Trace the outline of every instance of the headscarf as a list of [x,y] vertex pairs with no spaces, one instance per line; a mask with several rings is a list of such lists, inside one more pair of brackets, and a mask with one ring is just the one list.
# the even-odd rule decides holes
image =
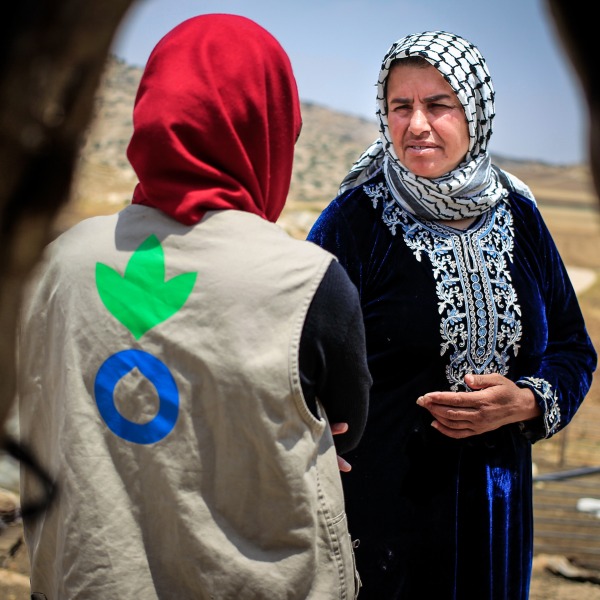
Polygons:
[[[341,184],[340,193],[363,182],[381,167],[395,201],[412,214],[431,220],[457,220],[483,214],[508,194],[493,170],[487,148],[492,131],[492,122],[495,114],[493,85],[484,58],[473,44],[457,35],[441,31],[429,31],[408,36],[395,42],[384,57],[377,85],[377,115],[380,136],[360,157]],[[394,149],[388,125],[386,94],[386,83],[392,61],[411,56],[420,56],[436,68],[452,88],[465,111],[470,139],[469,148],[465,158],[455,169],[440,177],[431,179],[418,176],[407,169],[399,160]]]
[[127,150],[127,156],[139,179],[131,202],[154,207],[184,224],[196,224],[208,210],[233,209],[254,213],[274,223],[283,209],[290,185],[295,142],[300,132],[301,116],[297,86],[288,56],[275,38],[252,20],[237,15],[211,14],[191,18],[178,25],[161,39],[152,52],[145,68],[136,97],[133,115],[134,131]]

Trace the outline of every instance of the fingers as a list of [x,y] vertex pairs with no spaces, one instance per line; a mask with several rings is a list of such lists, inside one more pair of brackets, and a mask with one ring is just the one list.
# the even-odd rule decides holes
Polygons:
[[443,434],[457,439],[492,431],[508,423],[523,420],[523,415],[535,414],[530,405],[534,405],[527,396],[523,402],[521,391],[516,384],[500,374],[487,374],[483,375],[467,374],[464,381],[473,391],[459,392],[430,392],[417,399],[417,404],[429,411],[434,420],[432,426]]
[[[330,424],[332,435],[337,435],[342,434],[347,432],[349,427],[348,423],[342,422],[340,423],[334,423]],[[341,456],[337,455],[337,459],[339,470],[342,472],[349,472],[351,469],[351,465],[344,459]]]
[[482,389],[506,383],[507,379],[498,373],[493,373],[491,374],[466,374],[464,380],[466,385],[473,389]]
[[478,408],[480,399],[471,392],[431,392],[417,398],[416,403],[432,412],[438,409],[448,410],[457,409],[466,410]]
[[332,435],[337,435],[342,434],[347,432],[349,427],[348,423],[342,422],[340,423],[334,423],[330,425],[331,429]]
[[[417,400],[417,404],[427,409],[434,419],[431,425],[442,434],[455,439],[460,439],[475,435],[483,432],[483,416],[478,402],[473,403],[475,393],[438,392],[424,395]],[[440,396],[444,400],[437,400]]]
[[455,424],[454,422],[452,427],[449,427],[436,420],[431,423],[431,426],[446,436],[455,439],[463,439],[477,434],[478,432],[472,428],[467,426],[463,428],[458,429],[454,428]]
[[341,456],[337,455],[337,459],[339,470],[342,472],[349,472],[352,468],[350,464],[344,459]]
[[475,430],[475,424],[472,420],[466,419],[462,419],[452,418],[441,415],[435,417],[435,421],[439,423],[443,426],[448,429],[457,430]]

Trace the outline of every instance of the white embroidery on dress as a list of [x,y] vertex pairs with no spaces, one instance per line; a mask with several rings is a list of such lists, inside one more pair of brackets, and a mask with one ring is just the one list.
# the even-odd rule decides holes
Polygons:
[[427,255],[432,265],[438,299],[438,311],[440,315],[441,355],[448,354],[449,360],[445,373],[452,390],[468,389],[464,382],[464,376],[468,373],[486,374],[491,373],[507,374],[510,355],[517,356],[522,332],[521,311],[509,270],[509,262],[513,261],[512,253],[514,237],[512,215],[507,204],[503,201],[487,214],[474,230],[460,231],[428,221],[420,221],[399,207],[383,183],[362,186],[376,208],[380,199],[383,207],[382,219],[393,235],[401,226],[404,240],[418,261]]
[[560,406],[558,402],[557,393],[552,389],[552,385],[545,379],[532,377],[524,377],[518,382],[526,385],[532,389],[542,400],[544,404],[544,417],[545,437],[549,438],[558,431],[561,419]]
[[371,199],[374,208],[376,208],[379,200],[381,200],[383,205],[383,210],[382,217],[383,221],[390,230],[392,235],[396,236],[396,226],[402,223],[401,218],[402,210],[389,194],[389,191],[386,184],[381,183],[369,184],[362,187],[364,191]]

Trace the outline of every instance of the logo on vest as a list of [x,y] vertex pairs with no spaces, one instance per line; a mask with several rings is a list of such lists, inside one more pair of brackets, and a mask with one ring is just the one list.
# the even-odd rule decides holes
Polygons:
[[[101,366],[95,378],[94,389],[95,398],[100,414],[111,431],[116,435],[128,441],[140,444],[150,444],[159,441],[169,434],[175,426],[179,411],[179,395],[176,383],[169,369],[160,359],[145,351],[131,348],[113,354]],[[197,273],[185,273],[166,280],[164,251],[156,235],[150,235],[136,250],[129,261],[123,275],[111,267],[102,263],[96,263],[96,286],[101,299],[107,310],[139,340],[150,329],[167,320],[182,308],[192,291],[196,281]],[[153,385],[158,397],[158,409],[148,421],[145,417],[147,410],[140,410],[139,419],[125,417],[117,407],[115,400],[120,383],[132,375],[136,377],[142,377]]]

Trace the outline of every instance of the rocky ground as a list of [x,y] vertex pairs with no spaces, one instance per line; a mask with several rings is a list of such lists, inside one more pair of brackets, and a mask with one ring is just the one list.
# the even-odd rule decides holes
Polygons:
[[600,572],[589,572],[575,568],[565,557],[552,555],[540,555],[535,557],[530,592],[530,600],[600,600]]

